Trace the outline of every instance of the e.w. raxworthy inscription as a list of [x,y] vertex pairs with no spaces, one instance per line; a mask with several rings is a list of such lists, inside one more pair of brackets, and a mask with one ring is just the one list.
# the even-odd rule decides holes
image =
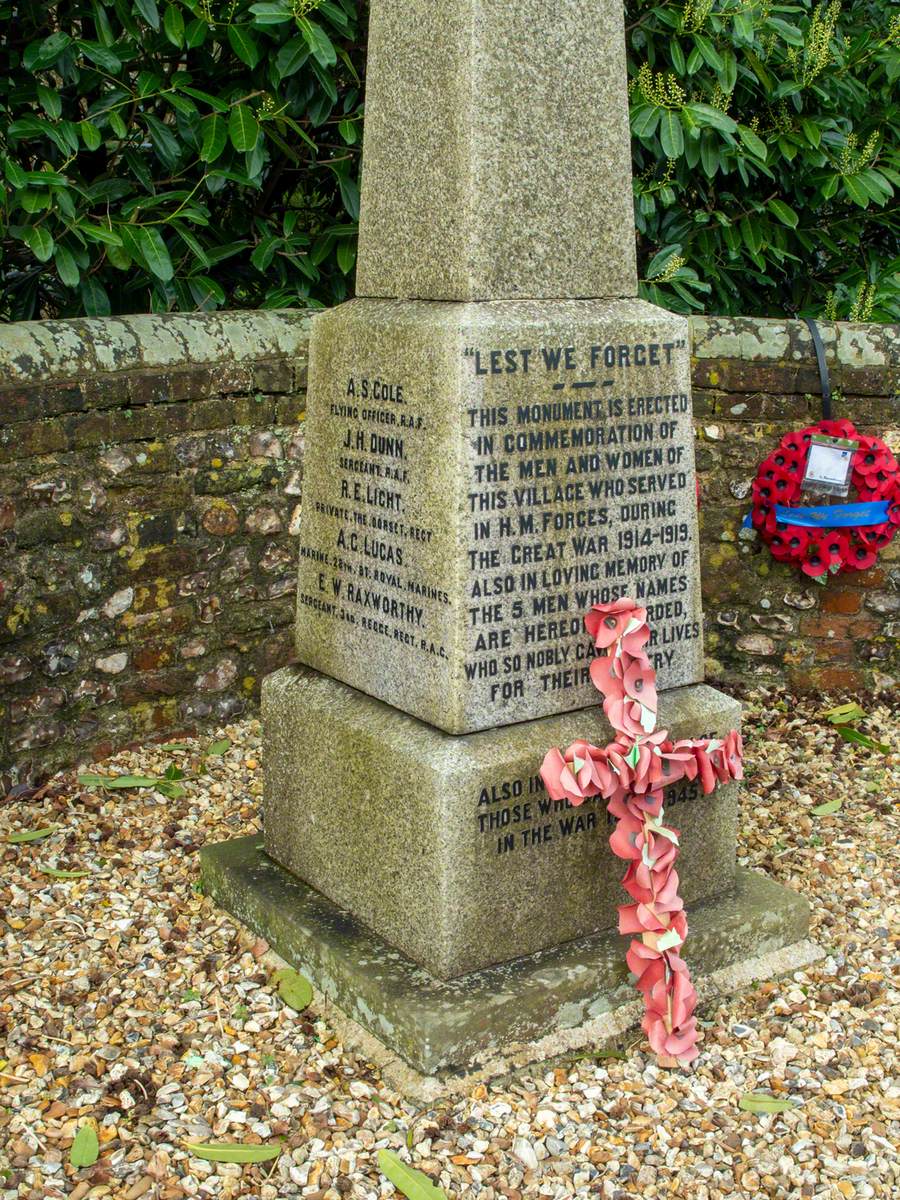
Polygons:
[[[353,304],[319,318],[320,359],[313,366],[310,444],[300,556],[298,648],[302,660],[454,733],[571,710],[589,702],[588,657],[580,615],[588,606],[630,593],[649,609],[655,629],[651,655],[665,687],[700,678],[701,640],[692,430],[684,322],[636,301],[618,302],[614,333],[605,320],[604,303],[571,301],[540,305],[540,330],[529,321],[535,307],[523,302],[462,306],[366,301],[366,340],[355,341]],[[428,348],[419,344],[424,324],[432,340]]]

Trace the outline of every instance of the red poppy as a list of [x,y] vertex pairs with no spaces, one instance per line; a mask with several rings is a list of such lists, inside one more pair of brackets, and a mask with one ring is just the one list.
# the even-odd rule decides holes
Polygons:
[[837,530],[831,530],[821,535],[819,542],[820,551],[827,557],[829,568],[833,563],[841,564],[847,561],[850,553],[850,539],[848,534]]
[[787,537],[784,531],[780,531],[771,536],[769,543],[769,547],[773,557],[778,561],[787,562],[793,557],[793,553],[789,546]]
[[847,565],[850,569],[857,570],[865,570],[874,565],[877,559],[877,551],[863,544],[859,544],[852,547],[847,561]]
[[818,541],[809,541],[807,548],[806,556],[802,564],[801,570],[806,574],[812,577],[818,577],[824,575],[829,569],[829,558],[822,550]]
[[869,476],[892,465],[893,456],[888,448],[877,439],[862,438],[860,448],[854,456],[853,465],[854,475],[858,474],[863,477]]
[[783,437],[780,444],[783,449],[798,457],[805,454],[806,446],[802,433],[792,432]]
[[790,552],[791,558],[801,558],[805,555],[810,538],[810,530],[801,526],[789,525],[780,533]]
[[888,543],[893,538],[894,530],[890,522],[886,522],[875,526],[860,527],[854,531],[855,538],[862,544],[870,549],[879,549]]
[[845,418],[827,419],[823,420],[809,430],[810,434],[817,433],[822,433],[828,436],[846,439],[858,440],[859,436],[853,424]]
[[771,481],[777,503],[784,505],[789,503],[796,498],[800,490],[798,479],[789,471],[778,469],[773,474]]

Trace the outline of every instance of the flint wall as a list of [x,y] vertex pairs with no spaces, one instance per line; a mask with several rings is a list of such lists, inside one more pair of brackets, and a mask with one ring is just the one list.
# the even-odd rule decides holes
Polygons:
[[[226,721],[255,706],[260,678],[290,658],[296,532],[301,495],[309,313],[238,312],[24,323],[0,329],[0,784],[9,785],[139,740]],[[693,323],[695,405],[709,680],[776,683],[850,696],[900,673],[900,537],[866,574],[834,578],[824,588],[772,560],[767,551],[739,532],[756,466],[782,434],[820,416],[819,378],[809,334],[801,321],[696,318]],[[833,385],[840,394],[834,409],[900,450],[900,327],[840,324],[823,326]]]

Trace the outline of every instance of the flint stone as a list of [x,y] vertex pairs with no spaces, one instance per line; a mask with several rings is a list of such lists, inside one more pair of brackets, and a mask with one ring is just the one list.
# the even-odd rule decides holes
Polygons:
[[622,0],[456,0],[394,0],[371,6],[356,295],[456,300],[635,296],[637,284]]
[[[256,834],[200,849],[203,891],[259,935],[346,1013],[421,1072],[447,1079],[451,1073],[494,1061],[497,1056],[562,1031],[573,1030],[635,1000],[635,990],[625,962],[626,940],[610,930],[451,981],[439,982],[356,920],[265,856]],[[781,971],[806,965],[800,953],[808,932],[809,904],[803,897],[757,873],[740,868],[731,892],[688,910],[690,933],[685,954],[695,981],[702,988],[710,973],[795,946],[796,966],[782,963]]]
[[455,735],[576,709],[595,702],[582,616],[590,604],[628,594],[647,606],[652,636],[649,651],[662,690],[703,679],[702,624],[687,321],[639,300],[450,304],[434,302],[354,300],[320,316],[314,325],[300,550],[296,647],[299,660]]
[[[551,802],[537,774],[546,751],[582,738],[604,747],[614,735],[600,708],[454,738],[308,668],[288,667],[267,676],[262,686],[262,714],[267,736],[263,820],[266,853],[440,979],[450,978],[606,928],[617,920],[616,904],[629,902],[619,884],[625,869],[607,845],[611,829],[602,799],[589,800],[577,808]],[[726,892],[734,884],[738,802],[734,784],[703,797],[698,785],[682,781],[666,791],[667,819],[681,831],[680,890],[688,903]],[[740,725],[740,704],[707,686],[691,686],[661,695],[659,725],[675,737],[721,735]]]

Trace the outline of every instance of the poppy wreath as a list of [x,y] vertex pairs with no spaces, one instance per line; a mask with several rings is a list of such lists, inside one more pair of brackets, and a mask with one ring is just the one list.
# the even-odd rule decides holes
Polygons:
[[[805,574],[814,578],[845,571],[863,571],[873,566],[881,549],[890,542],[900,524],[900,468],[891,450],[880,439],[860,434],[847,419],[828,419],[802,430],[785,435],[776,449],[761,463],[752,487],[753,507],[749,519],[777,561],[797,564]],[[859,444],[852,461],[851,484],[856,492],[860,515],[865,517],[864,505],[871,504],[868,515],[885,518],[875,523],[846,524],[846,516],[854,511],[852,506],[835,505],[812,509],[798,509],[798,524],[786,521],[784,509],[798,506],[811,438],[817,434],[853,440]],[[818,514],[818,524],[800,524],[801,514]],[[828,513],[841,520],[829,528]]]

